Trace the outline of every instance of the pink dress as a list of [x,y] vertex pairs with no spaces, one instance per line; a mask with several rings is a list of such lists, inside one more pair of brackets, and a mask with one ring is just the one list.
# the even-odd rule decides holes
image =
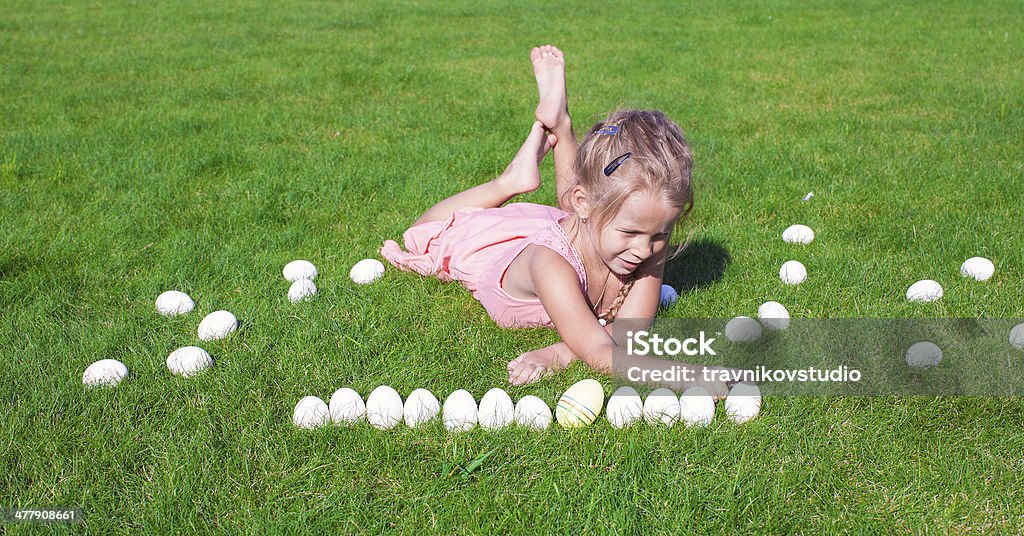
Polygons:
[[479,300],[493,320],[502,327],[554,327],[539,299],[521,299],[510,296],[501,286],[504,275],[512,261],[529,245],[534,244],[550,248],[567,260],[577,273],[581,292],[587,294],[587,279],[582,260],[559,224],[569,214],[553,207],[528,203],[515,203],[497,208],[469,208],[456,211],[447,221],[427,222],[408,229],[403,236],[406,252],[395,241],[387,240],[380,250],[381,255],[399,269],[435,276],[443,281],[457,280]]

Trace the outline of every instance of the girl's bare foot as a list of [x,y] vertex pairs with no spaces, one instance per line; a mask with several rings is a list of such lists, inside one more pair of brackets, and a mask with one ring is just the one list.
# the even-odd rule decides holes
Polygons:
[[537,120],[533,125],[527,138],[513,159],[500,176],[495,179],[503,188],[510,197],[515,195],[532,191],[538,188],[541,180],[539,168],[540,163],[557,141],[557,137],[552,134],[547,134],[542,123]]
[[550,44],[531,49],[530,57],[532,61],[539,92],[539,101],[536,111],[536,117],[549,131],[558,133],[567,126],[571,128],[571,122],[567,106],[564,57],[562,51]]

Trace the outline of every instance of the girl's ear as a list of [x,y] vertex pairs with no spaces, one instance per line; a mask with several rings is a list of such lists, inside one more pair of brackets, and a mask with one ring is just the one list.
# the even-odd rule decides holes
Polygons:
[[585,188],[580,185],[576,185],[570,192],[570,204],[577,216],[582,219],[586,219],[590,217],[591,208]]

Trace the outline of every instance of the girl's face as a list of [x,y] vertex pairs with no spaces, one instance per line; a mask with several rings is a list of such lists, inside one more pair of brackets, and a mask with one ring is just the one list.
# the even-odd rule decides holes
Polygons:
[[634,272],[641,263],[664,250],[668,245],[672,229],[682,209],[669,206],[662,200],[643,193],[637,193],[626,199],[613,219],[600,230],[594,229],[595,244],[599,257],[613,273],[624,276]]

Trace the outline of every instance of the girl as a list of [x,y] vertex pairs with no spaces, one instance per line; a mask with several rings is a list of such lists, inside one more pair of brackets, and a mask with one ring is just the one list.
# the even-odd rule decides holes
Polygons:
[[[612,373],[613,342],[610,323],[616,318],[652,319],[657,310],[669,239],[694,204],[690,181],[692,158],[681,129],[660,112],[630,110],[615,112],[591,128],[581,143],[576,141],[567,107],[563,55],[555,46],[544,46],[530,51],[540,96],[532,130],[504,173],[489,182],[457,194],[431,207],[404,234],[405,251],[393,241],[385,241],[380,253],[396,267],[462,283],[480,301],[494,321],[504,327],[546,326],[555,328],[564,342],[522,354],[508,364],[509,380],[514,385],[533,382],[543,374],[563,369],[577,357],[598,372]],[[518,194],[533,191],[540,186],[539,164],[553,146],[558,208],[526,203],[503,205]],[[712,395],[724,395],[724,386],[710,385]]]

